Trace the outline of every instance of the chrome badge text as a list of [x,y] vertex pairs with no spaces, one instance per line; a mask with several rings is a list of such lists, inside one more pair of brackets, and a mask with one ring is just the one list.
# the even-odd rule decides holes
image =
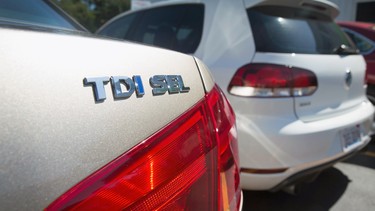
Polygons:
[[[134,77],[121,76],[101,77],[87,77],[83,79],[84,86],[92,86],[93,91],[94,93],[95,101],[104,101],[106,98],[105,85],[110,82],[114,99],[126,99],[130,97],[135,93],[137,97],[141,97],[145,95],[145,91],[141,76],[137,75],[132,76]],[[172,94],[185,93],[190,91],[190,88],[185,86],[182,77],[179,75],[156,75],[149,78],[149,85],[151,86],[153,95],[162,95],[166,93]]]

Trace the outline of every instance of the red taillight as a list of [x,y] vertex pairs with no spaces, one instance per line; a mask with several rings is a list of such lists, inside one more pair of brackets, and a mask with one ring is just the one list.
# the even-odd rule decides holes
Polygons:
[[208,106],[215,129],[214,133],[219,143],[219,159],[220,181],[220,187],[219,187],[221,202],[221,210],[234,210],[238,209],[240,197],[239,182],[239,163],[237,139],[237,131],[235,125],[235,117],[234,112],[223,94],[217,86],[207,97]]
[[216,86],[206,97],[189,111],[155,134],[119,157],[76,185],[52,203],[46,210],[171,210],[214,210],[231,208],[236,209],[239,197],[239,177],[237,144],[233,111]]
[[235,73],[228,87],[228,92],[234,95],[249,97],[292,97],[312,95],[316,90],[318,86],[317,78],[313,72],[305,69],[294,67],[273,64],[257,63],[249,64],[242,67]]

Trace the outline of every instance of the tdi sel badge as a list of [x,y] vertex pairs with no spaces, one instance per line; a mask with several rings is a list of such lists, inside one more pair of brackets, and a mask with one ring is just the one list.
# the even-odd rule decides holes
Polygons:
[[[93,91],[94,93],[95,101],[103,101],[106,99],[105,86],[108,82],[111,82],[111,86],[114,99],[126,99],[132,96],[135,91],[137,97],[142,97],[145,93],[144,86],[141,78],[139,75],[135,75],[131,78],[124,76],[98,77],[88,77],[84,78],[83,82],[84,86],[92,86]],[[182,77],[179,75],[154,75],[149,80],[153,95],[163,95],[168,91],[169,94],[185,93],[189,92],[190,88],[184,85]],[[127,90],[122,90],[124,86]]]
[[189,92],[190,88],[189,87],[185,87],[181,76],[179,75],[156,75],[150,78],[150,84],[153,89],[152,91],[153,95],[162,95],[166,93],[167,90],[169,94],[188,92]]

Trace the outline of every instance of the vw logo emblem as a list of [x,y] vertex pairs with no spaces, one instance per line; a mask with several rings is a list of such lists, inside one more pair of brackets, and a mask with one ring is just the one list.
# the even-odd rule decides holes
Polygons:
[[351,86],[352,80],[352,74],[350,69],[348,69],[346,70],[345,79],[345,83],[347,88],[349,88]]

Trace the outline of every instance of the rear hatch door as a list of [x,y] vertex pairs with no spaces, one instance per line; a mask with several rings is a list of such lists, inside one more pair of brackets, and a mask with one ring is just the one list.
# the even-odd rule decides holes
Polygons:
[[[303,121],[311,121],[340,114],[362,103],[365,99],[364,81],[365,75],[365,64],[363,58],[359,55],[357,50],[352,43],[341,30],[332,20],[332,17],[319,10],[324,10],[324,4],[320,4],[316,9],[299,5],[276,5],[268,4],[266,5],[258,5],[248,9],[248,13],[256,45],[256,54],[253,62],[262,62],[286,65],[292,67],[302,68],[313,72],[317,80],[317,88],[315,92],[310,95],[306,95],[294,97],[294,104],[296,116]],[[329,4],[326,8],[331,8]]]

